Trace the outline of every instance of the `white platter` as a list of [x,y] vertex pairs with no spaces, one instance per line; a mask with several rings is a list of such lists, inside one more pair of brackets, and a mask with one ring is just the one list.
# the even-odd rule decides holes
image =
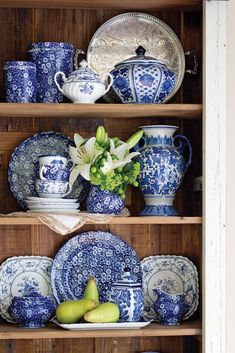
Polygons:
[[67,205],[61,204],[63,205],[55,203],[53,204],[43,204],[45,205],[40,204],[32,205],[28,204],[29,211],[30,210],[42,210],[49,209],[66,210],[75,210],[79,208],[79,204],[65,204]]
[[105,323],[87,323],[67,324],[61,324],[59,323],[55,320],[52,321],[62,328],[69,330],[102,330],[123,329],[121,330],[128,329],[139,329],[145,327],[150,324],[151,321],[145,322],[135,322]]

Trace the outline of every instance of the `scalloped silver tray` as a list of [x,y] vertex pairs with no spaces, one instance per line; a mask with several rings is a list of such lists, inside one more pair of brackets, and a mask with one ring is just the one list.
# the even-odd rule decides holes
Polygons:
[[[180,87],[184,78],[185,70],[185,55],[181,44],[175,32],[165,23],[159,19],[148,14],[136,12],[122,14],[114,17],[104,23],[94,34],[89,44],[87,52],[87,61],[91,69],[102,75],[112,70],[117,63],[135,55],[135,51],[141,44],[146,50],[146,55],[154,57],[167,65],[171,69],[175,71],[177,75],[177,83],[174,90],[166,99],[164,103],[173,97]],[[104,97],[106,101],[113,103],[116,101],[114,96],[108,93]]]

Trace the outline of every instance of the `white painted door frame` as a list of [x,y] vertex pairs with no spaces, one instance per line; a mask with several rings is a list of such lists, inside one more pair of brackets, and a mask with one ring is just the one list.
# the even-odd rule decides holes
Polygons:
[[226,212],[226,17],[227,1],[211,0],[203,0],[204,32],[203,47],[204,57],[203,70],[204,68],[203,91],[203,157],[204,162],[203,171],[204,178],[203,215],[204,222],[203,229],[203,347],[203,353],[226,353],[225,340],[225,328],[226,308],[225,304],[226,296]]

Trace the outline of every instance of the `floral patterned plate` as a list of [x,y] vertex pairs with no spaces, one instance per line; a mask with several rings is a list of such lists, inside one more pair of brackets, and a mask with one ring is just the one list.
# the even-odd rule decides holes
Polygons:
[[100,231],[91,231],[79,234],[68,241],[59,251],[56,255],[54,260],[51,274],[51,278],[53,293],[59,303],[68,300],[74,300],[82,298],[89,277],[93,276],[96,280],[99,292],[101,302],[108,301],[110,291],[113,283],[122,278],[125,269],[129,268],[132,275],[134,275],[137,281],[142,283],[142,274],[140,261],[136,253],[128,243],[112,233]]
[[[41,155],[61,155],[69,158],[69,145],[74,145],[73,140],[65,135],[51,131],[47,132],[41,132],[30,137],[24,141],[16,148],[11,157],[8,170],[8,180],[11,192],[23,209],[27,210],[26,198],[38,196],[35,187],[35,181],[38,171],[38,157]],[[76,198],[80,203],[88,193],[88,182],[79,175],[73,186],[73,189],[68,198]]]
[[168,255],[163,255],[159,256],[152,256],[144,258],[141,263],[143,274],[144,306],[143,317],[146,321],[152,319],[156,320],[156,314],[153,308],[153,304],[157,298],[156,288],[159,288],[170,294],[179,294],[183,293],[187,296],[185,298],[189,306],[189,311],[184,315],[184,320],[189,318],[196,310],[198,306],[199,294],[198,271],[194,264],[187,258],[182,256]]
[[51,279],[50,279],[53,260],[51,258],[39,256],[20,256],[9,258],[1,264],[0,269],[0,313],[8,322],[15,322],[8,313],[8,309],[14,296],[23,296],[33,291],[35,291],[43,295],[52,295],[51,283]]

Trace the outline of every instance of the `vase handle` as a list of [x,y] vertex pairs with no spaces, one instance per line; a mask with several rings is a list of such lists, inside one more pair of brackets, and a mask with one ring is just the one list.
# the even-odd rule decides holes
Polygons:
[[[177,149],[181,155],[182,154],[183,154],[186,147],[188,147],[189,151],[189,156],[188,160],[186,164],[186,168],[185,171],[186,171],[188,167],[192,162],[192,148],[191,144],[187,138],[187,137],[181,134],[177,134],[174,138],[174,144]],[[175,140],[177,139],[181,140],[178,146],[175,145]]]
[[146,139],[144,135],[143,134],[141,138],[136,145],[131,148],[131,150],[133,150],[135,152],[141,152],[142,150],[146,145]]

